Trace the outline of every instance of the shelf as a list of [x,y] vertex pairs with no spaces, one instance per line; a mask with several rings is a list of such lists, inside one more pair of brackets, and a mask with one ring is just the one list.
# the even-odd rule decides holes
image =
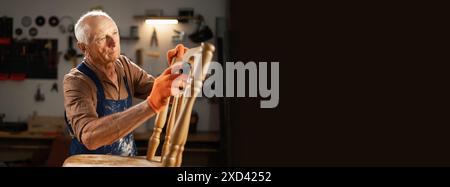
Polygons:
[[54,139],[58,136],[64,136],[63,132],[57,133],[51,132],[45,133],[47,132],[32,132],[28,131],[18,132],[6,132],[0,131],[0,140],[1,138],[18,139],[46,139],[50,140]]
[[200,19],[196,16],[146,16],[140,15],[136,15],[132,17],[137,20],[154,19],[170,19],[187,20],[198,20]]
[[139,37],[122,37],[121,35],[120,39],[123,40],[139,40]]

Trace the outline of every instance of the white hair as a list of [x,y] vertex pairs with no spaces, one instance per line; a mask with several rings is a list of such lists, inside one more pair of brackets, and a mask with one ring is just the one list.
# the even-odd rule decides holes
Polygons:
[[87,32],[90,28],[88,24],[85,23],[86,18],[92,17],[103,16],[108,18],[114,22],[114,20],[106,13],[100,10],[94,10],[90,11],[81,16],[75,25],[75,36],[78,42],[84,43],[87,44],[90,42],[88,37],[87,34],[89,32]]

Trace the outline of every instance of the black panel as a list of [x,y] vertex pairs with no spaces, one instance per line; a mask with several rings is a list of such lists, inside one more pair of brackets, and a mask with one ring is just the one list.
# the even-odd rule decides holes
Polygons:
[[27,78],[57,79],[57,69],[58,57],[57,53],[58,49],[56,39],[35,39],[33,40],[29,40],[13,41],[10,45],[6,45],[0,46],[0,73],[12,74],[13,73],[25,73]]

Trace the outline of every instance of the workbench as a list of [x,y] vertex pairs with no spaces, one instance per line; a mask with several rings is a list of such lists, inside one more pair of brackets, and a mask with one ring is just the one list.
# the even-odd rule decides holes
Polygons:
[[[61,166],[63,161],[68,155],[68,150],[70,146],[70,137],[64,133],[44,133],[28,132],[28,131],[13,133],[0,131],[0,163],[9,166]],[[220,166],[220,158],[220,138],[218,132],[198,132],[200,133],[189,134],[184,153],[183,166]],[[134,133],[136,143],[138,150],[138,155],[142,156],[146,154],[147,151],[148,139],[151,135],[151,131],[146,133]],[[164,143],[164,134],[162,134],[160,146]],[[160,149],[158,149],[157,154],[160,154]]]

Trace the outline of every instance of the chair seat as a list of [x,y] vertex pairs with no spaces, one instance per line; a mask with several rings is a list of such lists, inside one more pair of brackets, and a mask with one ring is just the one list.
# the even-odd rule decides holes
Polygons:
[[154,160],[150,161],[146,160],[145,156],[130,157],[113,155],[109,155],[87,154],[82,154],[78,155],[75,155],[68,158],[64,161],[63,167],[162,167],[161,160],[161,156],[155,156]]

